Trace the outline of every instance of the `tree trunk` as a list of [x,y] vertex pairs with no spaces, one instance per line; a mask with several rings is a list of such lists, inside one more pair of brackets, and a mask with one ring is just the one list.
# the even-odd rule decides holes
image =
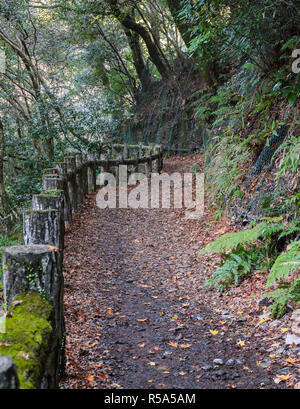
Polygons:
[[145,43],[151,59],[154,64],[159,72],[163,80],[168,82],[170,78],[170,74],[169,70],[166,66],[161,56],[160,52],[148,31],[145,27],[140,24],[136,23],[135,19],[126,11],[124,14],[119,7],[117,0],[107,0],[110,6],[113,14],[118,20],[124,28],[131,30],[141,36]]
[[169,9],[171,13],[175,23],[187,48],[189,47],[191,39],[191,36],[189,31],[192,27],[179,18],[178,13],[182,10],[182,6],[180,1],[176,0],[166,0]]
[[124,27],[124,30],[127,37],[130,48],[132,53],[134,65],[142,86],[142,89],[146,91],[152,83],[152,77],[150,71],[148,67],[145,63],[144,59],[140,45],[139,36],[136,32],[132,32],[132,31]]
[[10,209],[8,204],[8,200],[5,188],[4,168],[5,146],[5,139],[3,123],[2,122],[0,118],[0,198],[3,215],[5,219],[5,224],[7,231],[8,234],[10,234],[12,226],[12,222],[10,218],[8,217],[10,213]]

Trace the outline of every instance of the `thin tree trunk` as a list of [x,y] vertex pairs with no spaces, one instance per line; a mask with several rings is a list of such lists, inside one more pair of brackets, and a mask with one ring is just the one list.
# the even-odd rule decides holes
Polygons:
[[4,168],[5,146],[5,139],[3,123],[2,122],[0,118],[0,202],[4,218],[5,218],[5,224],[8,234],[10,233],[12,225],[11,221],[7,216],[9,215],[10,211],[6,192],[5,187]]
[[167,83],[170,78],[170,70],[166,66],[161,56],[160,52],[155,43],[152,39],[150,34],[146,28],[140,24],[136,22],[128,12],[124,13],[122,12],[117,0],[107,0],[110,6],[113,14],[118,20],[122,25],[125,28],[133,31],[140,35],[144,41],[151,59],[154,64],[162,77]]

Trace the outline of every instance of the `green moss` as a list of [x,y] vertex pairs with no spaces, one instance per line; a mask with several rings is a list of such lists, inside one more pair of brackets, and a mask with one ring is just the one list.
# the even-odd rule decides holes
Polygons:
[[63,190],[51,189],[53,190],[49,189],[51,190],[44,190],[40,193],[43,195],[56,196],[60,196],[63,192]]
[[50,211],[54,212],[58,210],[56,209],[41,209],[39,210],[31,209],[26,211],[29,213],[33,213],[37,212],[41,213],[52,212]]
[[60,194],[42,193],[37,196],[43,197],[58,198],[56,197],[60,196]]
[[13,304],[6,319],[6,333],[0,335],[0,354],[5,355],[10,355],[17,366],[21,389],[39,389],[44,364],[47,357],[49,341],[52,333],[51,318],[53,309],[50,303],[37,293],[32,292],[20,296],[15,299]]

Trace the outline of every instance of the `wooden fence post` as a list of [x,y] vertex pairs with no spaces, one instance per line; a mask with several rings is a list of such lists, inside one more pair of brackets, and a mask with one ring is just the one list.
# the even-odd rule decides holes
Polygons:
[[88,182],[88,192],[95,192],[96,190],[96,167],[95,163],[97,159],[97,153],[89,153],[88,156],[88,163],[89,163],[87,168]]
[[83,183],[82,187],[83,195],[83,199],[87,195],[89,191],[88,180],[88,169],[87,165],[88,159],[88,155],[85,153],[83,153],[82,156],[82,183]]
[[76,154],[75,158],[76,160],[76,178],[77,190],[77,194],[78,204],[81,204],[83,200],[84,195],[83,190],[83,181],[82,162],[82,155],[80,154]]
[[71,201],[69,196],[69,192],[67,184],[65,182],[64,178],[59,177],[52,175],[44,175],[43,178],[43,190],[47,193],[63,191],[64,201],[64,219],[66,224],[67,224],[71,223],[72,219],[72,208]]
[[63,298],[64,284],[61,258],[59,252],[47,245],[30,245],[28,246],[20,246],[8,247],[3,249],[3,280],[5,301],[9,309],[15,297],[22,294],[30,292],[37,292],[43,297],[47,298],[52,305],[54,311],[53,315],[51,345],[49,345],[49,351],[45,368],[44,378],[50,388],[58,387],[59,375],[64,363],[64,351],[62,344],[64,338],[65,328],[63,306]]
[[25,245],[38,244],[48,244],[57,248],[62,252],[64,244],[64,226],[62,225],[62,221],[61,214],[59,210],[49,209],[44,210],[35,210],[27,211],[23,213],[23,223],[24,243]]
[[68,191],[72,208],[72,212],[73,214],[76,210],[78,205],[78,195],[77,191],[76,174],[76,161],[75,157],[66,157],[65,160],[66,165],[67,169],[67,183]]

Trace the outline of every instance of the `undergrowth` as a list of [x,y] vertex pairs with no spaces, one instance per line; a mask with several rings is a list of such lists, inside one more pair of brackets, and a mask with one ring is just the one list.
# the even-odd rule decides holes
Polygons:
[[20,232],[16,232],[16,233],[9,237],[4,235],[0,235],[0,281],[2,281],[3,272],[2,269],[2,251],[3,247],[5,247],[17,245],[22,243],[23,236],[22,235]]
[[[294,238],[299,237],[300,227],[300,223],[297,219],[289,223],[281,217],[277,218],[266,218],[255,226],[245,230],[224,235],[219,238],[201,250],[200,254],[215,253],[221,253],[223,258],[222,262],[218,268],[211,277],[206,280],[206,285],[215,288],[220,291],[224,291],[232,284],[238,285],[246,276],[258,270],[264,270],[269,271],[266,288],[271,290],[262,296],[274,299],[271,308],[274,317],[279,318],[285,313],[287,304],[290,302],[300,303],[300,279],[299,275],[300,265],[300,241]],[[284,242],[285,250],[280,252],[280,248]]]

